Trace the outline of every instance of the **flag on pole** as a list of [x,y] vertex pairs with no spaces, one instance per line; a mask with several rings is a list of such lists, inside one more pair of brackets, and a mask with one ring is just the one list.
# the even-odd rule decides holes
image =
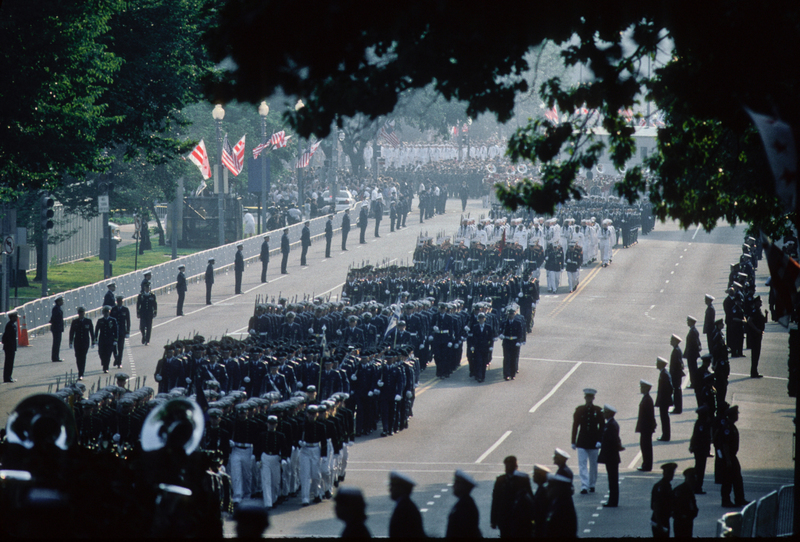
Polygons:
[[283,130],[275,133],[265,142],[260,144],[253,149],[253,158],[257,159],[260,153],[271,145],[273,149],[286,147],[287,143],[291,136],[286,136]]
[[388,120],[381,128],[379,133],[380,137],[392,146],[396,147],[400,146],[400,141],[396,134],[395,129],[395,120],[388,121]]
[[[211,178],[211,171],[207,152],[202,138],[199,143],[192,151],[187,158],[197,166],[200,170],[204,180]],[[187,160],[185,156],[183,160]]]
[[302,153],[300,157],[296,163],[296,168],[304,168],[308,166],[311,158],[321,144],[321,140],[312,145],[306,150]]
[[242,137],[233,149],[231,149],[226,133],[223,141],[222,156],[222,164],[235,176],[241,173],[244,164],[245,136]]
[[395,329],[400,318],[399,308],[393,312],[391,316],[384,335],[384,339],[386,339],[392,330]]
[[797,153],[792,128],[788,123],[779,118],[758,113],[745,107],[745,110],[752,119],[761,137],[769,164],[773,174],[775,191],[784,209],[790,212],[796,209],[797,200],[796,187],[798,175],[798,166]]

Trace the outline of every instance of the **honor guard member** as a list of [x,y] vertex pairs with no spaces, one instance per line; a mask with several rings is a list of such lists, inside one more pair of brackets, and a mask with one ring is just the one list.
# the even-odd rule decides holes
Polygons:
[[270,238],[269,235],[265,235],[260,249],[260,257],[259,257],[262,266],[261,271],[261,283],[267,283],[267,272],[269,261],[269,242]]
[[82,306],[77,308],[78,318],[72,321],[69,334],[69,348],[74,348],[76,359],[78,379],[82,381],[86,363],[86,356],[90,347],[94,347],[95,343],[95,331],[91,319],[85,317],[85,310]]
[[497,477],[493,486],[490,519],[491,529],[499,529],[501,538],[509,538],[512,532],[514,518],[512,514],[515,498],[520,488],[531,491],[530,482],[526,474],[524,478],[514,476],[518,467],[517,458],[513,456],[508,456],[503,459],[505,473]]
[[188,289],[185,273],[185,265],[178,265],[178,275],[176,281],[176,290],[178,297],[176,316],[184,316],[183,311],[185,296]]
[[326,258],[330,258],[332,238],[333,236],[333,226],[332,219],[333,215],[328,215],[325,226],[325,237],[326,241],[325,256]]
[[357,223],[357,227],[359,227],[360,231],[360,244],[366,244],[365,238],[365,234],[368,224],[368,213],[367,204],[365,200],[361,206]]
[[662,357],[657,357],[656,367],[659,371],[659,376],[655,406],[659,408],[660,419],[662,426],[662,433],[658,440],[666,442],[670,441],[671,436],[669,414],[669,408],[672,404],[673,388],[672,379],[667,369],[668,361]]
[[559,448],[554,449],[553,462],[558,468],[556,474],[562,476],[568,480],[571,488],[574,477],[572,470],[567,465],[567,461],[571,456],[565,451]]
[[421,515],[418,508],[411,499],[411,494],[415,485],[414,481],[404,474],[392,470],[389,477],[389,489],[391,499],[397,503],[390,519],[388,534],[389,538],[413,539],[426,537],[423,526]]
[[640,448],[642,455],[642,466],[636,470],[647,472],[652,471],[653,459],[652,436],[657,427],[654,403],[650,393],[652,386],[650,382],[644,380],[640,380],[640,391],[643,396],[639,406],[637,421],[635,432],[640,434]]
[[713,305],[714,297],[706,293],[704,298],[706,306],[703,329],[702,331],[706,338],[706,343],[709,351],[711,351],[712,341],[715,331],[715,309]]
[[556,473],[548,476],[547,493],[550,501],[546,519],[544,536],[550,538],[577,538],[577,516],[572,498],[572,485],[571,480],[562,475]]
[[728,357],[728,349],[724,339],[723,330],[725,325],[722,319],[718,319],[715,323],[716,331],[712,339],[711,354],[713,358],[714,382],[714,387],[716,390],[716,404],[720,405],[725,402],[730,372],[730,365]]
[[578,451],[578,459],[579,475],[581,483],[581,494],[594,493],[597,476],[598,455],[603,433],[604,420],[602,409],[593,403],[597,390],[590,388],[584,389],[585,404],[577,407],[574,413],[571,440],[572,449]]
[[265,508],[270,509],[276,505],[280,496],[281,476],[281,466],[287,464],[291,454],[291,444],[283,433],[278,431],[278,417],[270,414],[267,418],[267,430],[258,437],[255,454],[260,460],[260,472],[263,502]]
[[674,496],[671,484],[677,464],[672,462],[662,464],[662,479],[654,485],[651,494],[651,522],[653,537],[658,538],[669,538],[670,530],[670,519],[673,513]]
[[342,241],[341,245],[342,251],[347,251],[346,245],[349,232],[351,228],[350,210],[349,208],[344,210],[344,214],[342,218],[341,229]]
[[[8,313],[9,321],[6,323],[2,337],[2,341],[5,358],[4,362],[3,383],[9,383],[17,382],[12,376],[14,364],[18,343],[18,336],[19,332],[18,325],[18,316],[16,311],[11,311]],[[84,365],[85,363],[85,354],[84,356]]]
[[694,425],[691,439],[690,440],[689,452],[692,453],[695,459],[694,474],[694,494],[706,494],[703,488],[707,460],[710,454],[712,439],[712,423],[711,408],[707,405],[702,405],[696,411],[698,417]]
[[615,407],[605,404],[603,408],[603,415],[605,420],[602,437],[600,451],[598,457],[598,463],[605,464],[607,472],[609,487],[609,496],[607,501],[603,503],[603,507],[617,507],[619,499],[619,465],[621,461],[620,452],[625,449],[622,445],[620,437],[620,430],[619,425],[614,417],[617,411]]
[[211,297],[212,287],[214,283],[214,268],[215,258],[209,258],[207,267],[205,273],[206,299],[206,305],[211,305]]
[[580,269],[583,259],[582,249],[577,238],[575,238],[569,242],[570,244],[565,256],[565,264],[570,292],[574,292],[578,287],[580,275]]
[[300,470],[299,475],[300,481],[302,506],[308,506],[311,501],[311,493],[314,493],[314,503],[322,502],[321,493],[321,479],[320,464],[321,458],[327,455],[326,425],[318,419],[318,405],[309,405],[306,409],[306,418],[299,443],[300,447]]
[[697,374],[698,368],[697,361],[701,355],[702,347],[697,328],[695,326],[697,320],[692,316],[687,316],[687,325],[689,328],[685,341],[685,348],[682,356],[686,359],[690,380],[690,389],[698,390],[698,383]]
[[152,283],[152,272],[148,270],[144,271],[142,280],[140,286],[140,292],[143,287],[145,282]]
[[308,250],[311,245],[310,227],[310,223],[311,222],[307,221],[304,226],[301,232],[301,259],[300,266],[307,266],[307,254]]
[[288,274],[287,267],[290,250],[290,244],[288,232],[289,232],[288,228],[284,228],[281,240],[281,252],[282,256],[281,267],[281,274]]
[[[739,432],[735,425],[739,418],[739,407],[735,405],[728,408],[724,415],[725,423],[718,429],[714,438],[716,447],[716,452],[722,469],[721,486],[722,508],[740,508],[750,503],[745,499],[741,467],[737,456],[739,449]],[[734,495],[734,501],[730,500],[731,490]]]
[[670,359],[669,367],[669,371],[671,382],[673,389],[673,414],[682,414],[682,384],[683,376],[685,376],[682,351],[679,346],[681,339],[677,335],[673,334],[670,339],[670,343],[673,348]]
[[63,307],[64,301],[63,297],[58,297],[55,301],[51,314],[50,322],[50,329],[52,337],[51,362],[60,362],[64,361],[60,357],[60,347],[64,328]]
[[231,449],[228,467],[228,472],[231,477],[233,489],[233,503],[237,505],[250,497],[252,489],[253,449],[253,444],[256,440],[256,428],[250,419],[250,406],[246,403],[240,403],[235,406],[236,416],[230,431],[230,443]]
[[241,289],[243,273],[245,268],[243,253],[243,245],[239,244],[241,245],[237,245],[237,250],[235,254],[234,264],[235,280],[235,295],[238,295],[242,293]]
[[454,472],[453,494],[458,500],[451,510],[448,519],[445,538],[468,538],[473,539],[482,537],[479,525],[479,512],[474,500],[470,495],[473,489],[477,486],[477,482],[465,472],[459,469]]
[[540,538],[546,536],[546,526],[549,503],[547,492],[547,482],[551,473],[550,469],[543,465],[536,464],[533,468],[533,482],[537,484],[537,489],[534,495],[533,536]]
[[758,366],[760,358],[763,334],[765,329],[766,319],[762,310],[762,301],[760,296],[754,297],[752,313],[747,316],[745,323],[745,327],[749,341],[751,352],[751,357],[750,378],[762,378],[763,375],[758,373]]
[[694,468],[690,467],[683,471],[684,478],[684,482],[675,487],[673,491],[674,500],[673,515],[674,538],[692,538],[693,534],[693,523],[699,512],[694,491],[695,481]]
[[113,306],[115,303],[115,294],[116,286],[115,282],[111,282],[107,284],[107,290],[104,296],[103,301],[103,306]]
[[102,368],[104,373],[108,373],[111,357],[117,346],[118,336],[117,321],[110,317],[111,307],[105,305],[102,309],[102,316],[97,322],[95,328],[95,335]]
[[498,338],[502,340],[503,350],[503,376],[506,381],[514,379],[518,371],[518,362],[519,354],[523,333],[522,324],[515,317],[517,312],[512,308],[507,309],[507,320],[501,325],[501,332]]
[[491,326],[486,323],[486,314],[481,312],[477,316],[477,321],[472,327],[470,331],[472,358],[472,371],[477,382],[482,383],[485,379],[486,369],[490,362],[493,350],[494,340],[494,334]]
[[743,348],[744,330],[743,323],[744,315],[741,303],[740,295],[734,287],[728,288],[728,295],[723,302],[723,306],[725,314],[725,325],[727,329],[726,341],[731,353],[731,358],[743,357]]
[[147,345],[150,341],[150,337],[152,329],[153,318],[157,317],[157,303],[155,295],[150,292],[150,283],[147,282],[142,284],[142,291],[137,297],[137,317],[140,321],[140,331],[142,335],[142,344]]

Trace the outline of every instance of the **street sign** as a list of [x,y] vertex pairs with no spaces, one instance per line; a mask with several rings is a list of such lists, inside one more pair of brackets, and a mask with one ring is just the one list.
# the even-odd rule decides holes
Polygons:
[[13,236],[8,236],[4,239],[3,248],[4,253],[10,255],[14,253],[15,247],[15,242]]
[[108,213],[110,209],[109,208],[109,195],[99,195],[98,198],[98,213]]

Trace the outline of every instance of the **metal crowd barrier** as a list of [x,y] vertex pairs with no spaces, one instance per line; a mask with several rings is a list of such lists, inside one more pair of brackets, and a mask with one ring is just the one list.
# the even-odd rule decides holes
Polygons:
[[[77,307],[84,306],[87,317],[94,318],[101,314],[101,304],[109,282],[116,282],[116,295],[123,295],[126,305],[134,304],[139,291],[145,268],[82,287],[32,301],[16,308],[20,321],[25,323],[29,336],[49,331],[49,320],[56,297],[64,297],[65,323],[77,316]],[[175,259],[146,269],[152,273],[151,290],[157,294],[170,292],[176,284],[178,266],[184,264],[188,283],[203,281],[209,257],[215,259],[215,274],[232,271],[237,245],[242,244],[246,265],[259,261],[261,245],[265,235],[270,235],[270,257],[280,254],[280,245],[283,228]],[[323,237],[327,215],[310,220],[311,239]],[[305,222],[287,226],[292,251],[300,241],[301,232]],[[334,232],[339,232],[344,211],[339,211],[333,217]],[[355,228],[359,208],[351,209],[351,233]],[[0,313],[0,325],[5,326],[8,320],[7,313]]]
[[788,537],[793,535],[794,485],[786,485],[747,505],[739,512],[728,513],[718,520],[716,533],[718,538],[740,537],[745,538],[761,538]]

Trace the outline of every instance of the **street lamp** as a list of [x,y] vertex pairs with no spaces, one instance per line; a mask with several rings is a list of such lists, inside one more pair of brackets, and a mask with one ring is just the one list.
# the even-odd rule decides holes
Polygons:
[[216,104],[212,112],[212,117],[216,122],[216,133],[220,150],[219,157],[219,164],[215,166],[215,187],[218,194],[218,210],[219,232],[218,245],[223,245],[225,241],[224,206],[224,189],[221,176],[222,172],[222,135],[221,124],[226,112],[220,104]]
[[[297,138],[298,148],[298,160],[296,164],[298,197],[298,207],[302,216],[304,208],[304,201],[303,196],[304,190],[302,174],[301,168],[299,167],[302,156],[302,148],[299,137]],[[294,107],[295,111],[298,112],[305,106],[301,98],[298,100]]]
[[[261,189],[261,196],[259,212],[259,235],[262,231],[267,232],[266,221],[266,198],[267,192],[266,179],[267,175],[266,171],[267,165],[266,153],[261,158],[262,166]],[[269,112],[269,106],[263,100],[258,107],[258,113],[261,117],[262,141],[266,143],[267,133],[267,128],[266,119]]]

